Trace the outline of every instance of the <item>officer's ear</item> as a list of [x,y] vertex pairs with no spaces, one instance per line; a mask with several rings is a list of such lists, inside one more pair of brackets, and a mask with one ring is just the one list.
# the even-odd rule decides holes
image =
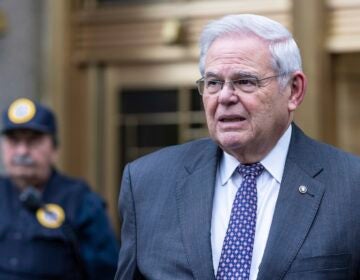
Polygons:
[[52,136],[52,141],[54,149],[56,149],[57,150],[59,146],[59,142],[57,137],[53,135]]
[[54,148],[51,155],[50,161],[52,166],[55,166],[57,161],[58,161],[58,152],[57,148]]

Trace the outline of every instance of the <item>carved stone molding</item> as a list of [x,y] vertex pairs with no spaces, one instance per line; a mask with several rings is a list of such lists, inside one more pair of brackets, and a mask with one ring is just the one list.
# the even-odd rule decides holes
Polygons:
[[145,61],[149,62],[189,60],[197,58],[197,41],[202,28],[208,21],[227,14],[242,13],[255,13],[264,15],[281,22],[290,29],[292,25],[291,18],[291,0],[283,0],[268,1],[260,0],[249,0],[241,1],[230,0],[226,1],[195,1],[142,5],[124,5],[100,6],[95,9],[84,9],[75,11],[72,19],[73,31],[73,60],[78,63],[98,62],[102,63],[127,62]]
[[360,1],[356,0],[328,0],[328,17],[329,21],[328,28],[327,48],[330,52],[335,53],[349,52],[360,51]]

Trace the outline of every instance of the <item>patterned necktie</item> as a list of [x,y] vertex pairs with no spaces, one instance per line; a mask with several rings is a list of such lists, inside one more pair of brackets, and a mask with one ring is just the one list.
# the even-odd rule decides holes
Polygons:
[[263,171],[264,167],[259,163],[253,163],[255,164],[243,165],[238,166],[238,172],[242,175],[243,179],[242,183],[236,194],[233,204],[228,227],[224,241],[218,268],[216,279],[219,280],[238,279],[245,280],[249,279],[253,248],[255,234],[256,224],[257,198],[256,179]]

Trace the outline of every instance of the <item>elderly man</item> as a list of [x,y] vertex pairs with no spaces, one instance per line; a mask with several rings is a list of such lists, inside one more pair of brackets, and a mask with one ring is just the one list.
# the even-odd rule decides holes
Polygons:
[[49,109],[28,99],[23,98],[15,101],[3,112],[2,144],[2,154],[7,177],[0,180],[0,279],[18,280],[89,279],[113,279],[116,270],[117,250],[117,243],[106,215],[103,201],[99,196],[92,192],[86,183],[80,180],[64,176],[55,169],[54,164],[56,158],[58,141],[55,116]]
[[203,280],[220,279],[249,279],[253,280],[296,279],[360,279],[360,211],[360,159],[337,149],[310,139],[293,122],[294,113],[304,98],[307,81],[302,69],[299,50],[291,34],[281,24],[261,16],[244,14],[225,17],[206,26],[201,37],[200,71],[203,77],[196,82],[202,98],[211,139],[204,139],[164,149],[128,164],[124,170],[119,203],[122,220],[121,246],[116,279],[199,279]]

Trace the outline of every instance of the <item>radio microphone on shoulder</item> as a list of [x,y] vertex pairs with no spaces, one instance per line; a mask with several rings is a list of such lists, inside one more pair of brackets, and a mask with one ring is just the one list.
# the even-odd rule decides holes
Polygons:
[[40,208],[43,207],[43,203],[41,197],[41,192],[34,187],[33,186],[29,186],[20,194],[19,198],[23,205],[28,209],[35,212],[36,211]]

